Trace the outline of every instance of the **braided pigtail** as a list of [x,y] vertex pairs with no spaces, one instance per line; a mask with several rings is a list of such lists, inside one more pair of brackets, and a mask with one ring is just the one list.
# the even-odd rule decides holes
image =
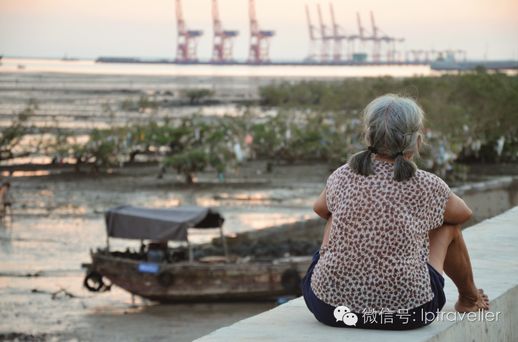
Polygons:
[[348,162],[350,167],[355,173],[366,176],[374,174],[373,170],[372,165],[371,155],[378,152],[374,146],[369,146],[368,149],[357,153],[352,156]]
[[407,159],[403,157],[403,152],[399,152],[393,156],[395,158],[394,173],[394,179],[397,181],[404,181],[410,179],[416,172],[417,168],[416,164],[412,161]]

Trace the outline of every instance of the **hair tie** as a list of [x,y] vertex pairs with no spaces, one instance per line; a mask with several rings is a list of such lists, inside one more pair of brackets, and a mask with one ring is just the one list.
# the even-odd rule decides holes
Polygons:
[[396,158],[400,155],[403,156],[403,151],[399,151],[401,152],[397,152],[394,156],[393,154],[393,157]]
[[368,146],[368,150],[372,153],[376,154],[377,153],[377,149],[373,146]]

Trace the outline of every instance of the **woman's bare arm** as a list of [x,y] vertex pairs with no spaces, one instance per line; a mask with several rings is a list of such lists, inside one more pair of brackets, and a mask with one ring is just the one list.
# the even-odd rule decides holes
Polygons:
[[326,223],[324,232],[323,237],[321,248],[327,246],[329,241],[329,239],[332,223],[332,216],[330,216]]
[[313,209],[315,213],[321,217],[326,220],[331,216],[331,212],[329,210],[327,206],[326,197],[326,190],[324,189],[314,204]]
[[467,221],[472,217],[472,211],[461,198],[452,192],[449,197],[448,201],[447,201],[444,215],[444,219],[445,223],[454,224],[462,224]]
[[314,204],[313,209],[320,217],[327,220],[324,231],[322,243],[321,248],[328,244],[329,238],[332,222],[332,218],[331,213],[327,207],[326,196],[326,190],[324,189]]

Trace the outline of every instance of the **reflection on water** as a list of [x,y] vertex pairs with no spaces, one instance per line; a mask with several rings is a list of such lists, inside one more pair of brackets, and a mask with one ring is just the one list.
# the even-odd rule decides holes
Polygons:
[[23,177],[42,176],[46,176],[50,175],[50,171],[46,170],[25,171],[21,171],[17,170],[12,172],[6,171],[2,171],[1,174],[4,177]]
[[[225,216],[224,230],[228,234],[294,222],[311,216],[311,203],[321,190],[322,184],[306,184],[299,188],[264,186],[244,191],[242,186],[235,189],[230,185],[211,188],[186,188],[158,182],[154,176],[118,178],[109,175],[90,177],[83,175],[56,177],[57,170],[26,171],[2,172],[2,176],[12,176],[14,203],[12,221],[0,228],[0,331],[33,331],[37,332],[76,331],[85,340],[126,340],[129,333],[133,338],[155,336],[159,339],[169,339],[174,326],[175,340],[191,340],[221,326],[271,307],[272,303],[257,304],[158,306],[137,299],[137,309],[130,309],[131,297],[124,291],[114,288],[112,292],[93,295],[83,289],[81,263],[89,262],[89,248],[105,247],[106,237],[103,213],[108,208],[124,204],[161,208],[187,204],[215,207]],[[0,70],[0,126],[9,125],[14,114],[25,108],[28,97],[35,99],[39,106],[32,120],[36,127],[48,127],[49,122],[77,130],[78,140],[84,137],[79,130],[136,122],[149,113],[118,111],[117,104],[112,107],[118,114],[110,118],[100,109],[104,103],[119,103],[143,91],[166,91],[195,86],[213,86],[223,99],[256,99],[257,87],[272,81],[263,79],[281,74],[289,76],[305,75],[336,76],[340,73],[347,74],[362,69],[335,68],[311,69],[269,67],[265,68],[155,65],[130,65],[96,64],[90,61],[66,62],[47,60],[4,60]],[[243,109],[232,104],[202,108],[174,108],[153,114],[155,119],[188,115],[197,110],[207,115],[239,114]],[[202,243],[219,236],[219,230],[190,229],[188,238],[195,243]],[[140,241],[111,239],[110,244],[114,249],[139,248]],[[2,165],[24,163],[50,163],[50,157],[38,156],[7,161]],[[62,288],[74,294],[74,299],[63,295],[52,301],[50,294]],[[32,145],[40,139],[52,139],[49,134],[28,136],[24,144]],[[46,71],[78,73],[84,75],[32,74]],[[109,335],[94,335],[103,333],[101,326],[116,326],[118,331],[108,330]],[[21,63],[26,65],[25,70],[13,72],[12,68]],[[115,72],[128,76],[100,76],[92,74],[109,74]],[[139,74],[156,75],[161,77],[132,77]]]
[[[59,340],[76,340],[87,341],[141,341],[158,340],[191,341],[216,329],[252,315],[274,308],[274,303],[230,303],[157,305],[135,297],[135,303],[127,293],[115,287],[110,292],[94,294],[88,292],[81,287],[82,277],[75,275],[63,274],[51,277],[44,276],[27,279],[18,277],[7,278],[0,276],[0,289],[2,289],[2,298],[0,314],[0,331],[5,332],[45,333],[59,336]],[[62,288],[74,296],[71,298],[63,294],[56,295],[52,300],[52,294],[57,293]]]
[[[90,248],[105,247],[106,235],[103,213],[107,208],[122,204],[162,208],[185,204],[209,205],[220,210],[225,218],[225,231],[229,236],[241,231],[260,229],[274,225],[288,223],[311,216],[310,203],[318,194],[321,184],[295,189],[265,187],[247,190],[226,188],[221,193],[217,187],[200,189],[183,187],[175,188],[140,189],[128,186],[115,179],[46,180],[34,179],[13,182],[13,195],[16,201],[12,223],[0,227],[0,331],[16,331],[58,334],[67,337],[79,336],[84,340],[127,340],[128,336],[141,336],[143,340],[152,336],[170,337],[174,326],[175,340],[188,341],[243,318],[272,308],[274,303],[258,303],[157,305],[137,298],[134,307],[129,293],[117,288],[108,293],[92,294],[82,288],[83,272],[79,265],[90,261],[89,252]],[[202,243],[220,236],[218,229],[190,229],[188,233],[190,241]],[[111,248],[120,250],[140,248],[140,241],[117,239],[110,239]],[[62,289],[73,295],[72,299],[62,291],[54,300],[51,296]]]
[[[311,203],[320,191],[321,184],[291,189],[262,187],[255,190],[225,189],[222,193],[217,187],[198,190],[187,188],[147,190],[134,188],[111,178],[74,181],[70,180],[41,182],[34,179],[29,183],[15,183],[12,192],[15,202],[13,209],[13,219],[9,226],[0,228],[0,261],[0,272],[13,272],[18,273],[55,270],[79,270],[79,265],[89,259],[88,249],[104,246],[106,237],[104,222],[104,213],[106,209],[124,204],[158,208],[163,208],[193,204],[215,208],[221,212],[225,218],[224,231],[229,234],[290,223],[312,217]],[[217,230],[203,230],[191,229],[188,234],[193,243],[205,243],[220,234]],[[115,239],[111,245],[118,248],[139,248],[139,242]],[[130,178],[127,184],[133,184]]]
[[[161,64],[97,63],[90,61],[65,61],[46,59],[20,59],[4,58],[0,67],[0,72],[14,72],[18,73],[39,72],[49,72],[115,75],[135,75],[168,76],[228,77],[279,77],[279,75],[286,77],[368,77],[389,75],[399,77],[418,75],[429,75],[433,73],[429,65],[384,66],[259,66],[235,65],[231,66],[211,65],[187,65]],[[20,64],[26,67],[21,72],[18,67]]]
[[181,199],[179,198],[167,198],[165,199],[156,199],[150,200],[149,205],[147,206],[154,208],[164,208],[173,207],[181,205]]
[[247,227],[241,230],[246,231],[250,227],[254,229],[260,229],[268,227],[286,224],[304,220],[309,218],[314,215],[312,215],[308,209],[305,214],[302,213],[296,214],[291,211],[287,213],[277,213],[273,214],[255,213],[236,215],[239,222],[244,227]]

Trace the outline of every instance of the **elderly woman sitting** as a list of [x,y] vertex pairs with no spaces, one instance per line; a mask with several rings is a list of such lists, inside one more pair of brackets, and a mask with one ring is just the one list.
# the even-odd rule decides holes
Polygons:
[[325,188],[313,207],[316,213],[327,220],[322,246],[315,254],[302,284],[302,292],[308,308],[321,323],[337,327],[354,327],[380,329],[412,329],[430,324],[445,304],[443,272],[450,276],[460,293],[454,308],[460,312],[489,309],[489,300],[482,290],[475,286],[468,252],[462,236],[461,225],[473,215],[463,200],[453,193],[445,182],[434,174],[418,169],[412,160],[418,153],[423,140],[423,110],[411,99],[390,94],[375,99],[364,110],[365,138],[368,148],[352,156],[349,161],[330,174]]

